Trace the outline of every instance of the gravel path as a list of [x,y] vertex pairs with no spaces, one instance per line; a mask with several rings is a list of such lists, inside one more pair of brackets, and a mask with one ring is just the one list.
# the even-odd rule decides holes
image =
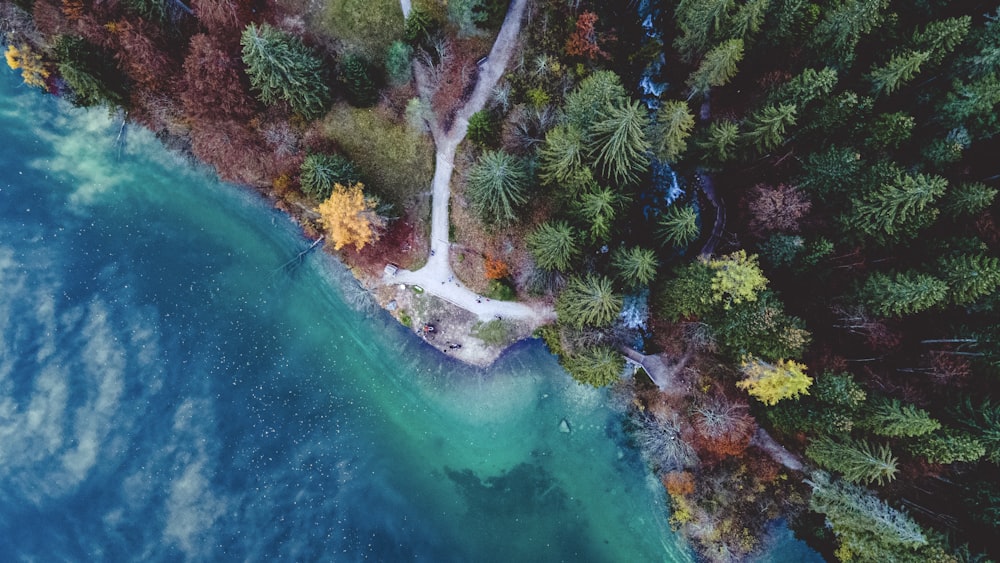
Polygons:
[[494,87],[502,75],[517,44],[517,39],[528,0],[512,0],[507,14],[497,38],[486,60],[480,65],[478,79],[472,94],[466,103],[457,113],[450,130],[434,135],[437,152],[433,188],[430,255],[425,266],[417,271],[401,270],[394,276],[386,277],[385,283],[402,283],[420,286],[426,291],[473,313],[482,319],[502,318],[514,320],[525,320],[539,325],[554,319],[555,313],[549,307],[534,307],[521,303],[490,300],[467,289],[456,278],[450,266],[450,254],[448,205],[450,200],[450,182],[453,172],[456,149],[467,132],[469,117],[484,107]]

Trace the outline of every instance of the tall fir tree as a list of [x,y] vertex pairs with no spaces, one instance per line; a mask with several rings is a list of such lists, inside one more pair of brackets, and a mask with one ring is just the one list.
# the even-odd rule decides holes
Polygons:
[[883,316],[900,316],[922,312],[944,302],[948,294],[948,283],[933,276],[910,271],[893,274],[877,273],[870,276],[861,289],[860,296],[862,300],[871,311]]
[[894,480],[898,471],[897,460],[887,444],[873,445],[865,440],[855,440],[848,438],[839,441],[827,436],[820,436],[812,441],[806,449],[806,455],[823,468],[839,472],[849,482],[866,484],[877,483],[881,485]]
[[729,82],[735,75],[737,71],[737,66],[743,57],[744,44],[742,39],[731,39],[721,43],[708,52],[702,60],[697,69],[689,76],[687,83],[691,90],[692,95],[697,94],[706,94],[711,88],[722,86]]
[[938,209],[933,205],[946,193],[947,181],[938,176],[897,172],[891,180],[884,182],[861,198],[854,199],[852,208],[846,219],[848,227],[883,242],[890,242],[913,238],[919,231],[934,222],[938,215]]
[[571,278],[567,285],[559,295],[556,301],[556,311],[560,322],[578,328],[582,328],[586,326],[598,328],[609,326],[620,313],[623,305],[622,297],[613,291],[612,282],[609,278],[594,274],[588,274],[582,277],[578,276]]
[[759,151],[764,152],[774,149],[784,142],[787,129],[795,124],[797,109],[795,105],[785,104],[778,106],[768,106],[751,114],[747,121],[744,139]]
[[930,416],[928,412],[911,404],[905,404],[896,399],[879,398],[872,400],[866,416],[862,417],[862,426],[877,435],[888,437],[912,437],[924,435],[935,431],[941,428],[940,422]]
[[266,104],[272,105],[280,101],[287,101],[294,111],[307,119],[313,119],[321,115],[329,103],[329,94],[326,85],[322,61],[314,52],[303,45],[299,39],[267,24],[259,26],[251,22],[245,29],[241,37],[242,55],[252,87],[258,92],[259,99]]
[[907,82],[916,76],[922,66],[931,56],[931,51],[907,51],[895,55],[884,65],[873,68],[869,75],[872,86],[872,90],[875,95],[886,94],[891,94],[899,89]]
[[638,181],[639,173],[649,165],[648,153],[650,146],[645,134],[648,122],[647,110],[637,99],[616,104],[610,104],[600,113],[597,121],[591,126],[586,137],[585,145],[596,166],[600,168],[605,176],[620,184],[632,184]]
[[569,270],[573,262],[580,254],[577,231],[565,221],[543,223],[527,237],[526,243],[537,265],[546,270]]
[[941,276],[948,286],[948,300],[957,305],[968,305],[983,297],[993,294],[1000,285],[1000,259],[980,254],[962,254],[957,256],[943,258],[940,262]]
[[687,149],[687,140],[695,126],[695,119],[686,102],[675,100],[667,100],[657,111],[656,119],[650,130],[649,138],[651,139],[653,150],[657,158],[664,162],[675,163]]

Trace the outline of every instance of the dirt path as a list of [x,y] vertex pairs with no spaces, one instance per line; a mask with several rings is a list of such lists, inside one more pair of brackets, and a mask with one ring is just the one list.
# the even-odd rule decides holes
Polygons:
[[395,276],[387,276],[383,281],[388,284],[401,283],[420,286],[426,291],[475,314],[481,319],[504,318],[527,321],[539,325],[554,319],[554,312],[548,307],[532,307],[523,303],[494,301],[476,294],[457,281],[450,266],[449,217],[450,186],[456,150],[467,131],[469,117],[484,107],[494,87],[503,73],[514,50],[528,0],[512,0],[507,14],[497,38],[486,60],[480,64],[478,79],[473,92],[466,103],[457,113],[450,129],[444,132],[438,123],[433,129],[436,148],[436,166],[433,182],[432,216],[430,253],[426,265],[417,271],[400,270]]
[[411,10],[411,0],[400,0],[401,9],[402,11],[404,20],[408,18]]

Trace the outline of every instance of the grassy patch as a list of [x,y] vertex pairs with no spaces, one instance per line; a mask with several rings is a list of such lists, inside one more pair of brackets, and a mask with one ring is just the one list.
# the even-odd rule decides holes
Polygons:
[[412,328],[412,319],[410,315],[404,310],[400,310],[398,318],[399,322],[405,327]]
[[434,151],[430,137],[413,134],[404,124],[394,122],[376,110],[352,108],[345,104],[338,104],[327,114],[322,125],[324,133],[337,143],[343,151],[357,166],[361,172],[367,187],[394,203],[403,207],[417,194],[429,190],[433,175]]
[[516,291],[507,283],[503,280],[490,280],[488,291],[486,295],[491,299],[503,301],[512,301],[516,299]]
[[359,51],[372,62],[381,64],[389,45],[394,41],[403,38],[404,21],[399,0],[329,0],[322,19],[324,27],[332,35],[350,45],[358,47]]
[[414,285],[415,286],[411,286],[411,290],[416,294],[423,294],[425,291],[422,287]]
[[485,323],[481,322],[477,323],[472,329],[472,334],[487,344],[492,345],[501,345],[506,343],[510,337],[510,327],[504,320],[496,319]]

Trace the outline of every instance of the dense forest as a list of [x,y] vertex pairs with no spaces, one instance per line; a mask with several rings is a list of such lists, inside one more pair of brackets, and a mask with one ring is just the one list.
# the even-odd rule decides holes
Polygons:
[[[539,333],[574,378],[594,386],[612,385],[629,406],[629,432],[670,495],[673,523],[708,560],[738,560],[760,547],[770,523],[783,519],[824,555],[844,561],[980,561],[1000,554],[1000,385],[1000,229],[997,215],[1000,82],[1000,10],[989,2],[932,0],[641,0],[630,2],[532,0],[515,59],[486,109],[472,116],[458,159],[452,206],[451,240],[462,249],[452,267],[469,287],[497,299],[539,299],[552,301],[559,320]],[[5,58],[27,83],[83,106],[101,106],[215,168],[227,180],[259,188],[312,232],[324,232],[359,276],[377,275],[388,260],[411,268],[426,256],[429,204],[426,193],[434,165],[430,127],[449,128],[507,11],[503,0],[417,0],[405,21],[397,2],[329,0],[324,6],[296,0],[14,0],[0,3]],[[662,358],[669,385],[639,376],[623,379],[624,354]]]

